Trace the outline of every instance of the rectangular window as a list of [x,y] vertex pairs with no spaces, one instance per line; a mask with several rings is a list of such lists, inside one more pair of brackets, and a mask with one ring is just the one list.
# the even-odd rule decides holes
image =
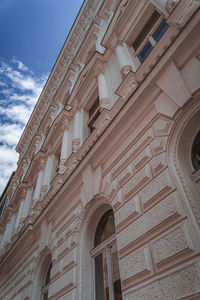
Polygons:
[[89,109],[88,111],[89,119],[87,123],[88,129],[89,127],[90,135],[95,128],[94,127],[94,123],[100,114],[99,103],[99,99],[98,97]]
[[135,52],[139,59],[141,63],[146,59],[152,50],[164,34],[168,28],[168,24],[166,23],[166,19],[155,10],[135,40],[132,45],[135,51]]

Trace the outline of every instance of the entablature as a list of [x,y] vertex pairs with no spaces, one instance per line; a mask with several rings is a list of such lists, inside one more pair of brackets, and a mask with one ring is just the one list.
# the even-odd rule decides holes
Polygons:
[[97,13],[103,1],[95,0],[90,1],[86,1],[83,5],[79,14],[67,39],[52,71],[43,90],[41,95],[35,108],[23,133],[21,138],[15,150],[22,156],[24,155],[31,140],[50,104],[63,79],[66,75],[69,69],[70,65],[85,37]]

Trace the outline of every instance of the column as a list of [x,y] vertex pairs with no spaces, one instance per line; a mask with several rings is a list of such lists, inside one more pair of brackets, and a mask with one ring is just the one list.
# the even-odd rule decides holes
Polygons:
[[30,160],[29,159],[25,159],[23,163],[23,168],[22,166],[23,171],[22,178],[21,176],[21,180],[22,182],[26,174],[29,164]]
[[81,136],[83,123],[82,125],[81,111],[80,108],[77,108],[74,117],[74,127],[73,134],[72,147],[72,151],[73,153],[77,153],[80,147],[81,143]]
[[120,68],[121,69],[120,71],[123,79],[127,76],[130,71],[135,72],[138,68],[140,64],[139,60],[137,57],[130,53],[128,46],[124,43],[122,44],[117,46],[116,48],[116,52],[117,58],[119,62]]
[[107,264],[108,280],[109,294],[109,298],[110,300],[114,300],[114,293],[113,284],[113,280],[112,275],[113,277],[112,265],[111,254],[111,250],[108,246],[106,249],[106,258]]
[[70,123],[67,119],[65,122],[63,135],[62,140],[61,151],[60,155],[59,170],[59,174],[63,174],[66,170],[66,167],[64,165],[69,155],[69,129]]
[[23,214],[22,218],[25,219],[27,216],[28,215],[31,204],[31,198],[33,190],[33,188],[28,188],[27,192],[26,193],[25,202],[24,200]]
[[22,216],[24,204],[24,201],[22,200],[19,207],[16,220],[15,225],[15,230],[16,232],[19,226],[20,220]]
[[45,197],[44,196],[48,191],[50,187],[50,185],[52,178],[53,173],[54,161],[55,155],[51,153],[49,153],[46,164],[43,177],[43,181],[41,189],[41,198]]
[[1,248],[3,248],[5,242],[9,243],[11,239],[11,237],[14,227],[14,225],[16,217],[17,216],[13,215],[12,216],[9,222],[6,227],[6,229],[4,233],[1,245]]
[[104,73],[100,73],[98,76],[98,87],[99,95],[100,109],[107,108],[105,109],[110,109],[110,105],[109,94],[106,82],[106,78]]
[[41,161],[41,163],[39,167],[39,171],[36,184],[33,197],[33,207],[40,199],[40,194],[43,181],[44,171],[44,161]]

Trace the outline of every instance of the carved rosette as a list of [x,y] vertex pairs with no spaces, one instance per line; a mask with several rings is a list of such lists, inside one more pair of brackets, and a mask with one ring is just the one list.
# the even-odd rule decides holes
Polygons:
[[121,72],[122,79],[124,79],[132,70],[133,72],[132,66],[128,65],[127,65],[123,67],[122,67],[120,72]]
[[72,141],[72,152],[76,154],[76,152],[77,154],[80,147],[80,139],[78,138],[74,139]]
[[109,124],[111,122],[111,118],[107,117],[105,117],[105,118],[97,128],[97,135],[100,136],[105,129]]
[[105,99],[101,99],[99,103],[100,103],[100,111],[103,111],[101,110],[106,109],[110,110],[111,106],[110,108],[110,102],[108,98],[103,98]]
[[41,188],[40,196],[40,200],[44,198],[48,191],[48,185],[43,185]]
[[61,159],[59,165],[58,170],[58,174],[63,174],[67,171],[67,167],[64,165],[66,161],[65,159]]

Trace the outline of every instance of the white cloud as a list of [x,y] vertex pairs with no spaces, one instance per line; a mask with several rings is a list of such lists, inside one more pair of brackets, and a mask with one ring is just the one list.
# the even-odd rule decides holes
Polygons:
[[12,60],[12,62],[17,64],[19,70],[26,71],[28,71],[28,68],[20,61],[16,59],[15,60],[15,56]]
[[8,64],[2,59],[0,59],[0,86],[5,88],[1,90],[0,109],[0,194],[1,194],[12,173],[16,168],[16,164],[18,157],[18,155],[14,149],[15,148],[32,111],[39,97],[48,76],[45,76],[36,77],[33,72],[28,69],[22,62],[14,58],[12,61],[13,66]]
[[11,146],[15,146],[17,143],[22,133],[23,129],[19,124],[4,124],[0,126],[0,143],[4,144]]
[[5,108],[1,108],[0,115],[3,115],[1,114],[8,116],[6,117],[13,120],[11,121],[18,122],[19,122],[23,124],[24,125],[26,124],[29,118],[32,111],[32,106],[31,109],[26,106],[23,104],[19,105],[14,105],[10,107]]
[[17,165],[16,163],[18,158],[18,155],[15,150],[4,145],[0,147],[0,193],[2,193],[13,171],[16,169]]

